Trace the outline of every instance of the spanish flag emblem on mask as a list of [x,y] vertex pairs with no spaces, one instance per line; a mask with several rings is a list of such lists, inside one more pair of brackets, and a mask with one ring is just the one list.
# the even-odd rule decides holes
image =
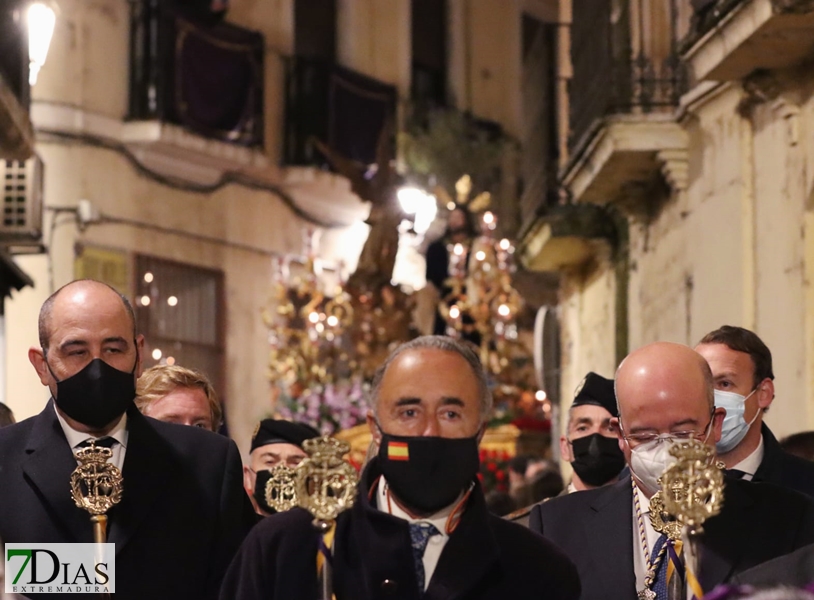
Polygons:
[[388,441],[388,459],[395,461],[408,461],[409,459],[408,443],[404,442]]

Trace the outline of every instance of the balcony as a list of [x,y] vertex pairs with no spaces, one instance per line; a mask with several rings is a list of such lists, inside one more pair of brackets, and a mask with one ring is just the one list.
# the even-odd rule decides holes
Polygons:
[[634,11],[642,4],[631,0],[620,3],[620,11],[612,11],[610,0],[575,0],[572,33],[573,76],[570,89],[569,152],[568,161],[559,174],[560,183],[575,202],[626,203],[628,191],[651,183],[662,176],[675,191],[686,188],[687,136],[675,121],[674,113],[686,85],[684,71],[675,50],[675,24],[670,15],[671,0],[652,0],[652,10],[645,18]]
[[617,237],[616,228],[612,218],[603,207],[587,204],[567,204],[546,207],[539,210],[537,219],[524,237],[524,242],[520,248],[520,260],[524,267],[531,271],[556,272],[577,270],[594,262],[610,258],[616,245]]
[[287,166],[323,166],[324,159],[313,146],[312,139],[319,139],[343,156],[364,165],[375,163],[377,144],[382,130],[387,120],[395,117],[397,96],[395,87],[321,59],[293,57],[287,63],[286,84],[284,160]]
[[24,161],[33,155],[34,149],[34,138],[33,129],[27,112],[0,72],[0,160],[7,160]]
[[129,121],[147,121],[178,126],[200,137],[249,148],[263,148],[264,39],[261,34],[226,23],[204,23],[157,0],[138,0],[131,3],[131,55]]
[[568,157],[558,176],[561,193],[571,204],[542,207],[526,229],[523,239],[523,260],[528,268],[564,270],[602,259],[614,235],[601,214],[584,206],[588,204],[613,205],[628,216],[651,218],[659,209],[646,191],[668,184],[674,192],[685,189],[687,184],[688,137],[674,117],[681,96],[686,88],[685,72],[676,52],[676,36],[672,0],[649,0],[649,11],[640,15],[642,3],[635,0],[574,0],[571,36],[571,56],[573,71],[569,93]]
[[814,51],[814,3],[810,0],[709,0],[696,9],[689,34],[681,44],[681,55],[689,65],[696,80],[729,81],[742,79],[756,70],[771,70],[792,67],[809,58]]

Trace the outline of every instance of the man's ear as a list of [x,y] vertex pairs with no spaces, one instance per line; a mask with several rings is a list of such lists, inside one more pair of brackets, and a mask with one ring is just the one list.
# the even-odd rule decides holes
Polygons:
[[143,367],[144,345],[145,339],[143,334],[139,334],[136,338],[136,347],[138,359],[138,363],[136,367],[136,378],[138,378],[142,375],[143,371]]
[[768,410],[775,396],[775,388],[772,380],[766,377],[759,385],[757,391],[758,401],[758,405],[764,412]]
[[254,489],[255,483],[255,476],[251,470],[248,466],[243,466],[243,480],[244,488],[249,497],[252,497]]
[[28,353],[29,360],[39,376],[42,385],[47,386],[50,384],[53,379],[48,368],[44,354],[42,349],[37,347],[30,347]]
[[379,428],[372,410],[368,410],[366,417],[366,420],[372,437],[372,441],[376,444],[377,448],[381,444],[381,431]]
[[560,451],[562,460],[566,462],[573,462],[574,458],[573,457],[572,450],[565,435],[560,437]]

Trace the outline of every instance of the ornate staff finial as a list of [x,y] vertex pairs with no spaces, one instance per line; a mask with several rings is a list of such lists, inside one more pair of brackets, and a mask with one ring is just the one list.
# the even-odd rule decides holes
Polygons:
[[97,446],[92,442],[90,446],[77,451],[75,455],[80,464],[73,472],[70,479],[72,497],[77,507],[85,509],[93,516],[105,515],[108,510],[120,502],[123,494],[123,479],[121,471],[114,465],[107,462],[112,456],[112,449]]
[[696,440],[689,440],[675,445],[670,450],[670,454],[678,460],[666,470],[661,478],[664,507],[667,513],[673,516],[682,526],[686,526],[690,535],[696,535],[703,532],[703,522],[720,513],[723,503],[723,473],[716,463],[712,448]]

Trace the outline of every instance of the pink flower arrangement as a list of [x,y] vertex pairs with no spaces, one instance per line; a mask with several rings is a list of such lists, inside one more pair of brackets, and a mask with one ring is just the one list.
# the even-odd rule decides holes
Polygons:
[[332,435],[342,430],[348,429],[365,422],[368,406],[367,399],[367,385],[357,379],[352,381],[313,387],[304,390],[297,396],[291,396],[289,390],[283,390],[278,399],[276,408],[280,417],[309,424],[324,434]]

